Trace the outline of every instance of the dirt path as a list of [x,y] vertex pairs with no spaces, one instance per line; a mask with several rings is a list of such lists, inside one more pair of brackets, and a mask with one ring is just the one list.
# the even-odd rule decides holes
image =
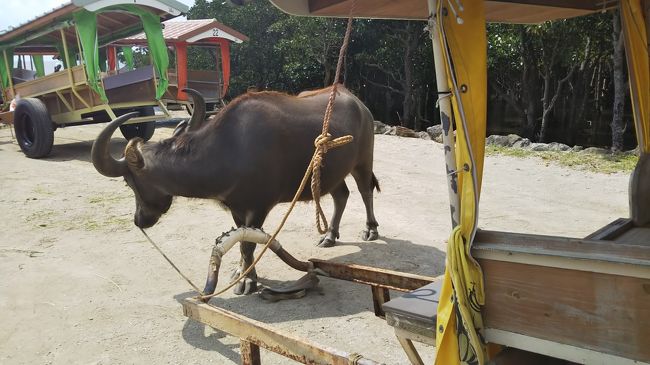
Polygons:
[[[57,130],[52,157],[42,160],[25,159],[6,128],[0,131],[0,221],[3,226],[0,236],[0,364],[167,364],[188,363],[238,364],[238,340],[185,319],[178,301],[192,295],[187,284],[174,273],[133,226],[134,197],[121,178],[111,179],[99,175],[88,160],[90,147],[101,126],[88,126]],[[341,226],[341,244],[325,250],[314,246],[319,237],[313,225],[313,205],[300,204],[279,238],[284,247],[300,259],[316,257],[429,275],[439,275],[444,267],[444,242],[449,232],[449,215],[441,145],[429,141],[382,136],[376,137],[375,168],[383,192],[374,198],[381,239],[375,242],[364,242],[358,237],[366,221],[363,206],[353,181],[348,184],[352,193]],[[480,222],[481,228],[582,237],[618,217],[627,216],[627,174],[604,175],[544,165],[540,160],[495,157],[487,159]],[[374,317],[368,287],[322,278],[322,294],[312,293],[303,299],[268,304],[256,295],[241,297],[228,294],[211,302],[313,341],[390,364],[407,364],[407,359],[386,323]],[[177,199],[168,214],[148,232],[188,275],[202,286],[211,247],[216,237],[234,224],[228,214],[209,201]],[[258,275],[269,280],[297,279],[300,275],[269,254],[258,265]],[[269,231],[275,228],[287,206],[279,206],[272,212],[265,227]],[[234,249],[224,259],[223,270],[233,269],[240,255]],[[266,364],[289,364],[294,363],[263,351]],[[433,356],[433,348],[424,347],[422,353],[429,364]],[[161,127],[154,138],[169,136],[172,130]],[[125,146],[120,136],[114,136],[115,151]],[[331,212],[331,201],[325,200],[324,208]]]

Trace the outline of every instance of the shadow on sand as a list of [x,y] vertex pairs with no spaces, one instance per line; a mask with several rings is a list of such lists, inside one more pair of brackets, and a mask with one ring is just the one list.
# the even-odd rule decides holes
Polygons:
[[[318,288],[309,291],[305,297],[299,299],[270,302],[263,300],[259,294],[227,298],[215,297],[210,300],[210,304],[245,316],[258,321],[269,324],[323,318],[349,316],[373,310],[372,298],[370,288],[366,285],[323,277],[319,277],[320,281]],[[433,247],[415,244],[408,240],[381,238],[376,242],[340,242],[336,244],[359,247],[359,251],[354,253],[331,258],[331,261],[343,263],[353,263],[361,265],[431,276],[440,275],[444,269],[445,253]],[[210,335],[205,336],[206,326],[188,319],[183,329],[183,337],[188,344],[206,350],[216,351],[235,362],[239,361],[238,353],[233,350],[237,345],[232,346],[216,341],[226,335],[219,331]],[[276,280],[260,277],[260,285],[275,286],[284,283]],[[186,299],[196,295],[192,291],[174,296],[179,303]],[[407,260],[390,260],[391,257],[409,258]],[[228,273],[224,273],[222,268],[222,278],[228,277]],[[391,293],[393,297],[401,294]],[[222,286],[226,279],[222,279]],[[400,255],[395,255],[398,250]]]

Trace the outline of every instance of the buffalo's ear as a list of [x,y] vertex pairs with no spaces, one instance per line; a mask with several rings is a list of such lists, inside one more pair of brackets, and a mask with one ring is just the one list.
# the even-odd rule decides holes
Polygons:
[[133,170],[137,170],[141,169],[145,166],[144,159],[141,152],[141,146],[145,141],[141,138],[137,137],[130,140],[127,145],[125,149],[125,160],[127,161],[129,168]]

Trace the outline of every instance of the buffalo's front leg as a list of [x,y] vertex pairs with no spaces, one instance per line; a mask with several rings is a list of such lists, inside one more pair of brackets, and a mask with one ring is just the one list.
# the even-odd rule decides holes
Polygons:
[[349,190],[344,180],[338,186],[331,191],[331,195],[334,203],[334,212],[327,232],[321,239],[318,244],[319,247],[330,247],[335,245],[336,241],[339,237],[339,231],[340,223],[349,195]]
[[[256,244],[251,242],[240,242],[240,248],[241,256],[239,266],[235,272],[233,273],[232,280],[237,279],[241,274],[247,270],[254,260],[254,253]],[[234,286],[234,293],[238,295],[246,295],[254,293],[257,291],[257,278],[256,269],[254,268]],[[266,217],[267,213],[259,214],[252,213],[242,215],[236,214],[233,210],[232,215],[234,220],[238,227],[245,225],[246,227],[261,228]]]
[[[241,242],[240,247],[241,257],[238,269],[233,273],[232,280],[236,279],[251,265],[254,260],[254,252],[256,244],[249,242]],[[257,291],[257,278],[256,269],[254,268],[234,286],[234,293],[238,295],[246,295],[254,293]]]

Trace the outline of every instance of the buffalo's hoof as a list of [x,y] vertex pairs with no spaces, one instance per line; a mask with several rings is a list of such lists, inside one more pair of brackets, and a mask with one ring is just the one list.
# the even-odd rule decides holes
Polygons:
[[325,248],[334,246],[336,244],[336,240],[326,235],[321,239],[317,245],[319,247]]
[[245,277],[247,278],[244,278],[234,286],[234,294],[239,295],[249,295],[254,293],[257,292],[258,288],[257,286],[257,282],[252,279]]
[[362,232],[362,239],[365,241],[370,241],[375,240],[379,238],[379,236],[378,232],[376,228],[372,228]]

